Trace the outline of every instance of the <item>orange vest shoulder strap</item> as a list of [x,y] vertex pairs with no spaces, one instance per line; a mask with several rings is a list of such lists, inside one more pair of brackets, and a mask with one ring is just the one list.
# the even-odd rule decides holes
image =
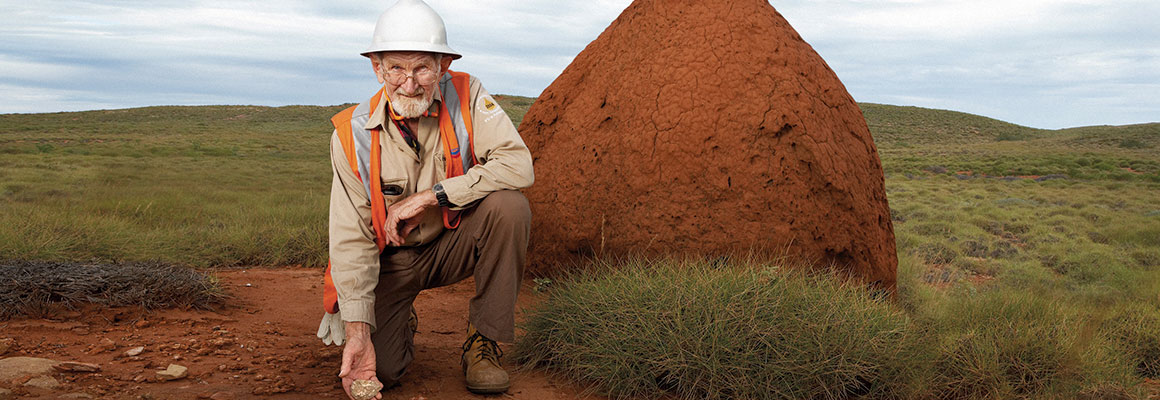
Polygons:
[[[456,88],[458,96],[460,100],[461,115],[464,126],[470,136],[473,132],[473,124],[470,100],[470,75],[466,73],[460,72],[450,71],[452,78],[452,82]],[[473,139],[469,144],[473,144]]]
[[351,128],[351,120],[355,111],[358,106],[352,106],[330,118],[343,149],[344,153],[349,164],[356,177],[359,177],[358,161],[355,153],[354,140]]

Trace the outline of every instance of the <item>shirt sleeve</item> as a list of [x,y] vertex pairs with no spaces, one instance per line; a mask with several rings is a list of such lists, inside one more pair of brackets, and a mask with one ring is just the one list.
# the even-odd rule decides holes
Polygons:
[[474,202],[497,190],[526,188],[534,182],[533,164],[530,152],[511,121],[495,99],[485,90],[476,78],[472,75],[470,82],[471,113],[474,139],[474,148],[476,163],[463,175],[441,181],[449,201],[461,208]]
[[333,173],[329,219],[329,254],[331,265],[331,274],[337,293],[342,319],[347,322],[364,322],[370,325],[372,332],[377,328],[374,313],[374,290],[378,282],[379,270],[379,254],[371,224],[371,208],[364,186],[351,169],[336,133],[331,136],[331,158]]

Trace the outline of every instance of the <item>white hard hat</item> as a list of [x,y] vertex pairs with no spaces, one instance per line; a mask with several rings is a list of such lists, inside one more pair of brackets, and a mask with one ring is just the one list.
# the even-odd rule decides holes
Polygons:
[[369,57],[371,53],[383,51],[419,51],[446,54],[457,60],[461,55],[448,46],[445,26],[443,20],[431,7],[421,0],[400,0],[382,13],[377,21],[370,47],[360,55]]

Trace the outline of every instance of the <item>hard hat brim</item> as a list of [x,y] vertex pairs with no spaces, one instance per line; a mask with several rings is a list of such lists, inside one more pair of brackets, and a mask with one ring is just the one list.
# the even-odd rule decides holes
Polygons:
[[390,42],[374,43],[360,55],[370,58],[370,54],[378,52],[401,51],[412,51],[436,53],[452,56],[452,60],[462,58],[461,54],[455,51],[448,46],[444,45],[425,42],[405,42],[394,41]]

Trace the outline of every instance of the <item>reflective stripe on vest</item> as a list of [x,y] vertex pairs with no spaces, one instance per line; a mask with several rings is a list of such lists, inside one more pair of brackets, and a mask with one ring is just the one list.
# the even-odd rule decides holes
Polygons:
[[[468,143],[468,148],[466,154],[472,155],[468,157],[459,157],[460,153],[458,147],[447,148],[450,153],[457,158],[461,158],[462,172],[467,171],[474,164],[473,131],[468,95],[469,89],[469,74],[448,72],[444,75],[440,83],[441,90],[444,98],[442,110],[449,110],[449,119],[453,128],[458,143]],[[444,120],[441,113],[440,121],[442,129]],[[448,168],[448,177],[451,177],[451,168]],[[457,89],[462,86],[462,90]],[[462,91],[462,96],[458,93]]]
[[[381,148],[379,131],[364,129],[372,110],[381,109],[385,86],[367,101],[356,106],[348,108],[337,114],[331,119],[352,172],[361,180],[370,200],[372,212],[372,229],[375,235],[375,242],[380,252],[385,248],[386,242],[383,225],[386,218],[386,207],[381,185]],[[470,109],[470,76],[465,73],[447,71],[439,82],[442,95],[439,117],[440,142],[443,150],[447,178],[463,175],[475,162],[473,143],[473,130]],[[323,300],[325,312],[338,313],[338,299],[331,275],[331,266],[329,262],[325,272]],[[460,212],[444,207],[442,213],[445,229],[455,229],[458,225]]]

